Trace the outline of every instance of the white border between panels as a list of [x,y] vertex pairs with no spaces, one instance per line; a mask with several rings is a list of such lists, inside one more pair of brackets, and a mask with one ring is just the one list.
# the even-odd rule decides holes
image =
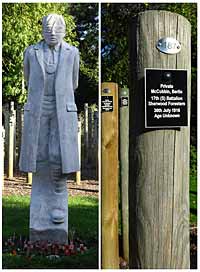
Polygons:
[[98,156],[99,160],[98,167],[98,172],[99,190],[99,218],[98,216],[99,227],[98,232],[99,230],[99,242],[98,240],[99,248],[98,247],[99,255],[99,269],[101,269],[101,15],[101,5],[99,2],[99,83],[98,96],[99,94],[98,100],[99,118],[98,143],[99,143],[98,148]]
[[[2,62],[1,60],[0,69],[0,105],[1,109],[0,114],[0,121],[1,125],[0,130],[0,168],[0,206],[0,234],[2,239],[2,194],[4,179],[4,164],[3,162],[4,158],[3,149],[4,151],[3,144],[3,132],[2,127],[3,129],[2,122]],[[2,3],[0,3],[0,19],[1,17],[0,24],[0,41],[1,45],[0,50],[0,58],[2,61]],[[1,252],[0,261],[0,269],[2,269],[2,240],[1,238],[0,247],[0,254]]]

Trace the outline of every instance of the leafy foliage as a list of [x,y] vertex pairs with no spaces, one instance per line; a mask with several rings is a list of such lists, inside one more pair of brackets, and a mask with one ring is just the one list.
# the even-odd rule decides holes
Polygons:
[[81,52],[81,71],[79,87],[77,93],[77,101],[79,105],[83,107],[83,103],[97,103],[98,99],[98,48],[99,50],[98,43],[98,33],[99,29],[98,16],[98,4],[96,3],[91,4],[91,3],[84,4],[82,3],[78,3],[75,5],[70,5],[70,12],[74,17],[76,25],[76,31],[79,44],[79,48]]
[[197,151],[196,147],[191,145],[190,148],[190,176],[193,177],[197,177]]
[[[93,92],[97,84],[98,74],[97,62],[98,56],[98,43],[94,38],[97,32],[98,26],[98,19],[95,23],[90,23],[90,20],[94,20],[93,15],[96,19],[97,10],[98,10],[96,6],[91,4],[85,4],[82,7],[78,4],[56,3],[3,3],[2,6],[3,52],[3,102],[11,100],[21,103],[25,102],[27,94],[22,88],[23,72],[22,74],[23,53],[26,47],[37,42],[42,39],[41,31],[42,32],[41,20],[43,16],[51,13],[55,13],[63,15],[67,26],[67,33],[65,38],[66,42],[79,47],[81,55],[81,78],[84,78],[85,93],[87,93],[87,89],[91,89]],[[76,24],[82,27],[80,32],[76,26]],[[88,19],[88,11],[91,10],[91,14]],[[86,13],[82,14],[81,7]]]
[[186,17],[191,24],[192,58],[191,62],[192,64],[192,83],[191,120],[191,135],[192,133],[191,141],[193,145],[196,145],[196,135],[197,113],[197,3],[129,3],[114,4],[108,3],[106,4],[102,4],[102,19],[101,17],[102,32],[102,81],[110,81],[117,82],[122,87],[128,86],[128,69],[129,65],[128,63],[129,59],[128,54],[128,28],[130,19],[137,15],[140,12],[147,10],[166,10],[180,14]]
[[192,67],[196,66],[197,38],[197,23],[196,19],[197,13],[197,6],[195,3],[191,4],[174,4],[165,4],[157,3],[153,4],[147,3],[133,4],[117,4],[117,5],[108,3],[110,4],[102,4],[102,73],[103,81],[112,80],[119,83],[123,86],[123,85],[127,85],[128,55],[128,27],[130,19],[137,15],[140,12],[147,10],[166,10],[178,13],[186,17],[190,22],[192,26]]
[[41,18],[45,15],[52,12],[60,14],[64,14],[65,19],[67,26],[67,36],[66,41],[73,44],[75,38],[75,34],[73,31],[75,27],[75,24],[72,17],[67,12],[68,8],[68,4],[40,4],[42,3],[35,4],[31,4],[7,3],[3,5],[2,13],[3,17],[2,25],[3,31],[3,91],[4,101],[11,98],[18,102],[23,102],[26,98],[26,93],[22,93],[22,80],[23,72],[22,74],[23,53],[26,47],[37,42],[42,39],[42,35]]

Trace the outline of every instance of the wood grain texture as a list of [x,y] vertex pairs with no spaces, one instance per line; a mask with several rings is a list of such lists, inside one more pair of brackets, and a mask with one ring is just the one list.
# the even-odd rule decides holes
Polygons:
[[[102,186],[102,253],[102,268],[111,269],[115,269],[119,268],[119,255],[118,232],[118,87],[116,83],[102,83],[102,96],[106,95],[113,96],[113,112],[102,112],[101,114],[102,122],[101,120],[102,133],[101,156],[102,156],[101,160],[102,178],[101,182]],[[104,88],[109,88],[111,92],[108,94],[103,92]]]
[[[81,168],[81,121],[78,121],[78,144],[79,156],[79,160],[80,170]],[[80,185],[81,183],[81,171],[82,170],[76,172],[76,181],[77,185]]]
[[15,119],[16,119],[14,107],[14,102],[11,102],[9,120],[9,147],[8,166],[8,176],[9,178],[13,178],[14,162],[14,143],[15,125]]
[[9,120],[10,116],[9,109],[9,105],[7,102],[3,107],[4,124],[5,132],[5,145],[4,149],[5,153],[5,160],[4,158],[5,166],[4,164],[6,174],[8,175],[8,171],[9,165],[8,160],[9,162]]
[[90,106],[88,109],[88,156],[87,160],[88,158],[88,163],[92,164],[91,163],[93,154],[92,142],[93,134],[92,136],[93,130],[93,116],[92,109]]
[[[138,17],[132,20],[130,30],[130,77],[131,81],[130,98],[131,102],[130,113],[130,150],[129,154],[130,180],[130,204],[131,208],[130,225],[130,267],[149,268],[183,268],[188,269],[190,265],[189,220],[189,148],[190,126],[177,129],[144,129],[144,68],[184,69],[188,69],[188,115],[190,121],[190,108],[191,88],[190,84],[191,76],[191,47],[190,43],[191,35],[191,30],[190,23],[182,16],[174,13],[163,11],[147,11],[138,15]],[[156,42],[162,37],[174,37],[181,43],[182,49],[178,54],[174,55],[163,54],[156,49]]]
[[28,173],[27,174],[27,182],[28,184],[32,184],[32,173],[30,172]]
[[18,168],[20,153],[21,142],[22,130],[23,123],[22,116],[23,116],[22,111],[22,107],[21,105],[17,105],[16,116],[16,129],[17,139],[16,143],[17,151],[18,155],[17,153],[17,161],[16,163]]
[[88,103],[85,103],[84,106],[84,157],[87,163],[88,159],[88,138],[89,140],[88,131]]
[[[129,170],[128,172],[129,165],[129,161],[128,163],[129,158],[128,153],[129,155],[129,105],[127,106],[122,106],[120,105],[119,113],[120,113],[119,123],[120,127],[119,129],[120,133],[120,172],[121,192],[121,196],[122,218],[122,229],[123,251],[123,257],[128,263],[129,261],[129,183]],[[129,90],[125,88],[119,90],[119,97],[128,97],[129,99]]]
[[99,132],[98,133],[99,129],[99,111],[94,111],[94,159],[95,163],[93,164],[97,167],[95,167],[96,171],[96,180],[98,180],[99,163],[99,151],[98,153],[99,147],[99,136],[98,138]]

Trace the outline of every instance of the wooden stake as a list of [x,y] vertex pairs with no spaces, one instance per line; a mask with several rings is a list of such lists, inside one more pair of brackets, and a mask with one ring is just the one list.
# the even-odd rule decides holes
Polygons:
[[[81,121],[78,121],[78,138],[79,154],[79,162],[81,168]],[[76,172],[76,181],[77,185],[80,185],[81,183],[81,171],[82,170]]]
[[88,148],[87,152],[88,156],[88,162],[87,160],[88,166],[89,164],[91,169],[91,166],[94,155],[93,157],[93,148],[92,148],[93,146],[92,137],[93,139],[92,134],[93,121],[92,114],[93,116],[91,107],[89,107],[88,110]]
[[16,144],[17,148],[17,169],[18,167],[20,155],[21,144],[22,130],[22,125],[23,127],[22,120],[23,122],[22,118],[23,114],[21,105],[18,105],[17,107],[16,116],[16,120],[17,128],[16,126],[17,142]]
[[2,190],[4,187],[4,169],[5,163],[4,165],[5,155],[5,130],[3,126],[2,127],[2,141],[3,139],[2,144],[3,157],[2,162]]
[[17,159],[16,152],[16,110],[13,111],[14,117],[13,115],[14,125],[14,137],[13,152],[13,167],[14,173],[15,173],[17,165],[16,157]]
[[27,175],[27,182],[28,184],[32,184],[32,173],[29,172]]
[[14,106],[14,102],[11,102],[10,105],[10,109],[9,132],[9,161],[8,174],[8,178],[13,178],[13,170],[14,150],[14,125],[15,119]]
[[3,106],[4,120],[5,135],[5,139],[4,150],[5,154],[4,165],[5,172],[8,176],[9,160],[9,118],[10,120],[9,104],[7,103]]
[[120,167],[121,189],[121,195],[122,217],[122,230],[123,250],[123,257],[128,263],[129,261],[129,186],[128,181],[129,183],[129,177],[128,173],[129,169],[129,90],[126,88],[122,89],[121,88],[119,94],[120,114],[120,123],[119,121],[120,127]]
[[[119,253],[118,230],[118,85],[115,83],[103,83],[102,86],[101,99],[103,100],[101,109],[108,110],[110,107],[110,111],[102,111],[101,115],[102,119],[102,148],[101,146],[102,157],[101,162],[102,160],[102,267],[105,269],[119,269]],[[106,99],[108,100],[106,103]]]
[[93,137],[94,141],[94,148],[95,162],[96,176],[96,180],[98,180],[98,130],[99,126],[98,125],[99,121],[98,123],[99,119],[99,113],[98,111],[94,111],[94,139]]
[[85,163],[83,164],[87,164],[88,158],[88,103],[85,103],[84,106],[84,161]]

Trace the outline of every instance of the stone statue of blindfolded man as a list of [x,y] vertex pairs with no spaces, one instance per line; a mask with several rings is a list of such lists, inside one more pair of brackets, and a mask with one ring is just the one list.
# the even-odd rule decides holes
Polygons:
[[45,240],[63,242],[67,242],[68,232],[68,212],[67,201],[66,174],[79,171],[78,146],[78,136],[77,109],[74,97],[74,92],[78,86],[79,66],[79,54],[78,49],[70,45],[63,40],[65,35],[66,27],[64,19],[61,15],[52,14],[43,17],[42,24],[44,40],[34,45],[29,46],[25,51],[24,56],[24,76],[28,90],[28,97],[27,102],[24,107],[24,125],[20,157],[20,169],[25,172],[33,172],[33,178],[30,213],[30,238],[32,241],[39,240]]

